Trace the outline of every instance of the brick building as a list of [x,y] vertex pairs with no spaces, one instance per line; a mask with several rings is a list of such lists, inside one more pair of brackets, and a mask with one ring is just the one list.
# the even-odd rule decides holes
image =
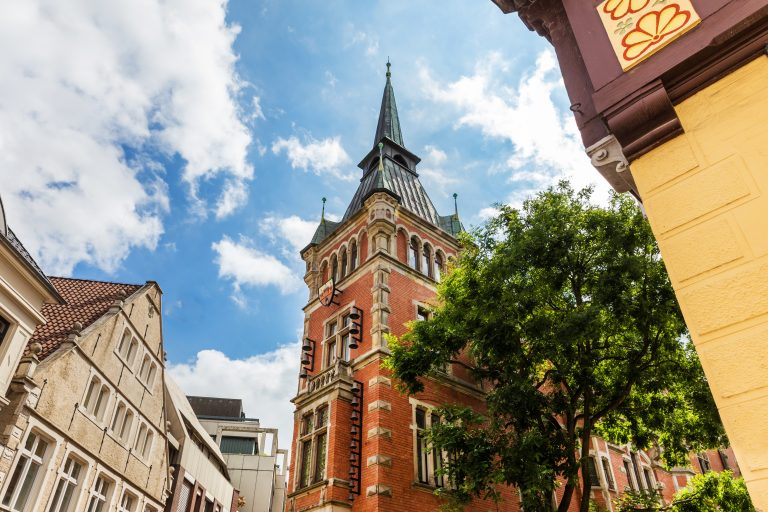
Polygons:
[[[388,65],[387,77],[373,147],[358,165],[363,172],[359,187],[339,223],[322,218],[310,244],[300,252],[306,263],[305,281],[310,291],[305,313],[301,368],[295,403],[294,429],[286,511],[392,511],[435,510],[441,502],[433,492],[446,483],[434,473],[441,455],[429,452],[420,432],[439,419],[432,409],[448,402],[483,408],[483,395],[464,368],[454,365],[437,378],[429,379],[423,392],[410,398],[398,392],[380,363],[388,353],[386,334],[403,335],[412,321],[426,318],[445,264],[458,250],[456,235],[463,229],[456,210],[452,215],[440,216],[419,180],[416,167],[420,159],[404,146]],[[591,446],[592,498],[607,510],[613,510],[611,501],[627,490],[661,489],[666,502],[696,473],[729,468],[740,474],[731,450],[691,456],[692,467],[664,471],[654,453],[639,452],[593,437]],[[519,511],[517,493],[507,488],[502,504],[476,501],[466,511]],[[580,493],[578,489],[570,506],[577,511]],[[555,507],[560,496],[552,496]]]
[[[442,378],[430,382],[423,393],[409,398],[396,391],[380,363],[387,354],[385,334],[403,335],[408,323],[429,314],[427,306],[448,260],[459,250],[455,237],[462,228],[457,213],[440,216],[419,180],[416,167],[421,159],[404,146],[390,75],[388,71],[373,147],[359,164],[364,176],[340,223],[322,219],[310,244],[301,253],[307,268],[305,279],[310,294],[305,310],[303,360],[297,395],[293,400],[296,406],[287,510],[358,511],[433,510],[439,503],[432,491],[443,483],[435,475],[438,456],[427,452],[419,431],[438,419],[430,411],[446,401],[482,407],[482,393],[459,368],[448,368]],[[472,510],[491,510],[493,504],[485,503]]]

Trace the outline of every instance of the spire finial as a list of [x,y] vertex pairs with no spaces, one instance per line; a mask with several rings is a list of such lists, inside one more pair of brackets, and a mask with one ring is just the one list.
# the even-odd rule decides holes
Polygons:
[[326,197],[322,197],[322,208],[321,219],[321,223],[325,222],[324,221],[324,211],[325,209]]
[[379,155],[379,163],[378,167],[380,171],[383,170],[383,149],[384,145],[382,141],[378,143]]
[[457,198],[458,194],[457,193],[453,193],[454,202],[455,210],[455,214],[458,219],[458,215]]
[[391,70],[390,72],[391,64],[389,58],[389,56],[386,65],[387,68],[386,77],[389,78],[391,77]]

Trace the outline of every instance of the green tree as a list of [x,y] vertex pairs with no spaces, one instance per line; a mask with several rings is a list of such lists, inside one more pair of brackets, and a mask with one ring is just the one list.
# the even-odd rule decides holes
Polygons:
[[[657,442],[667,463],[682,464],[689,450],[723,442],[719,419],[696,355],[685,338],[686,328],[654,238],[640,208],[628,197],[615,195],[606,209],[591,204],[589,188],[576,192],[565,182],[525,202],[521,210],[501,206],[499,215],[462,240],[463,252],[440,286],[436,310],[431,320],[414,323],[406,336],[390,340],[391,355],[386,364],[408,394],[423,390],[423,377],[437,374],[448,363],[467,365],[487,392],[487,410],[483,415],[461,407],[444,407],[444,420],[430,432],[434,447],[452,454],[442,470],[455,484],[447,493],[454,500],[465,501],[477,496],[495,497],[495,484],[516,484],[527,510],[549,510],[552,490],[563,480],[565,492],[558,510],[566,511],[580,480],[583,489],[590,490],[589,472],[578,473],[588,458],[589,437],[595,433],[645,449]],[[588,512],[589,492],[584,492],[579,510]]]
[[696,475],[688,486],[677,493],[669,506],[659,506],[659,498],[657,494],[650,495],[638,493],[627,493],[615,503],[619,512],[756,512],[742,478],[734,478],[732,472],[728,471],[716,472],[711,471],[705,474]]

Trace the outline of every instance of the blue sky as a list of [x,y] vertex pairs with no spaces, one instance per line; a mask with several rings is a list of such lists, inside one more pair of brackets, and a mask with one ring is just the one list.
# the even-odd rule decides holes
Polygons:
[[389,1],[230,0],[115,1],[106,6],[82,0],[64,7],[50,0],[17,0],[0,24],[0,73],[9,79],[0,84],[0,183],[8,220],[49,274],[129,282],[158,281],[164,292],[164,337],[172,373],[188,393],[243,397],[247,413],[283,430],[283,444],[290,434],[290,397],[294,392],[298,361],[296,347],[306,295],[298,252],[308,241],[326,195],[328,215],[341,217],[362,173],[355,165],[372,147],[387,58],[391,58],[394,87],[406,146],[424,159],[419,170],[434,203],[443,214],[453,211],[452,192],[459,192],[459,210],[466,226],[480,224],[494,202],[513,203],[567,175],[581,186],[595,181],[603,194],[606,187],[584,156],[552,53],[545,41],[527,30],[514,15],[503,15],[489,0]]

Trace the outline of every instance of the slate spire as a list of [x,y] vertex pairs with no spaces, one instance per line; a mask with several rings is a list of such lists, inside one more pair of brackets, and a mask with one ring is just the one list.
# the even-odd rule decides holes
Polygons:
[[391,82],[391,72],[390,70],[391,64],[388,59],[387,65],[386,82],[382,99],[380,111],[374,143],[375,147],[385,136],[400,146],[404,147],[397,108],[393,88]]

